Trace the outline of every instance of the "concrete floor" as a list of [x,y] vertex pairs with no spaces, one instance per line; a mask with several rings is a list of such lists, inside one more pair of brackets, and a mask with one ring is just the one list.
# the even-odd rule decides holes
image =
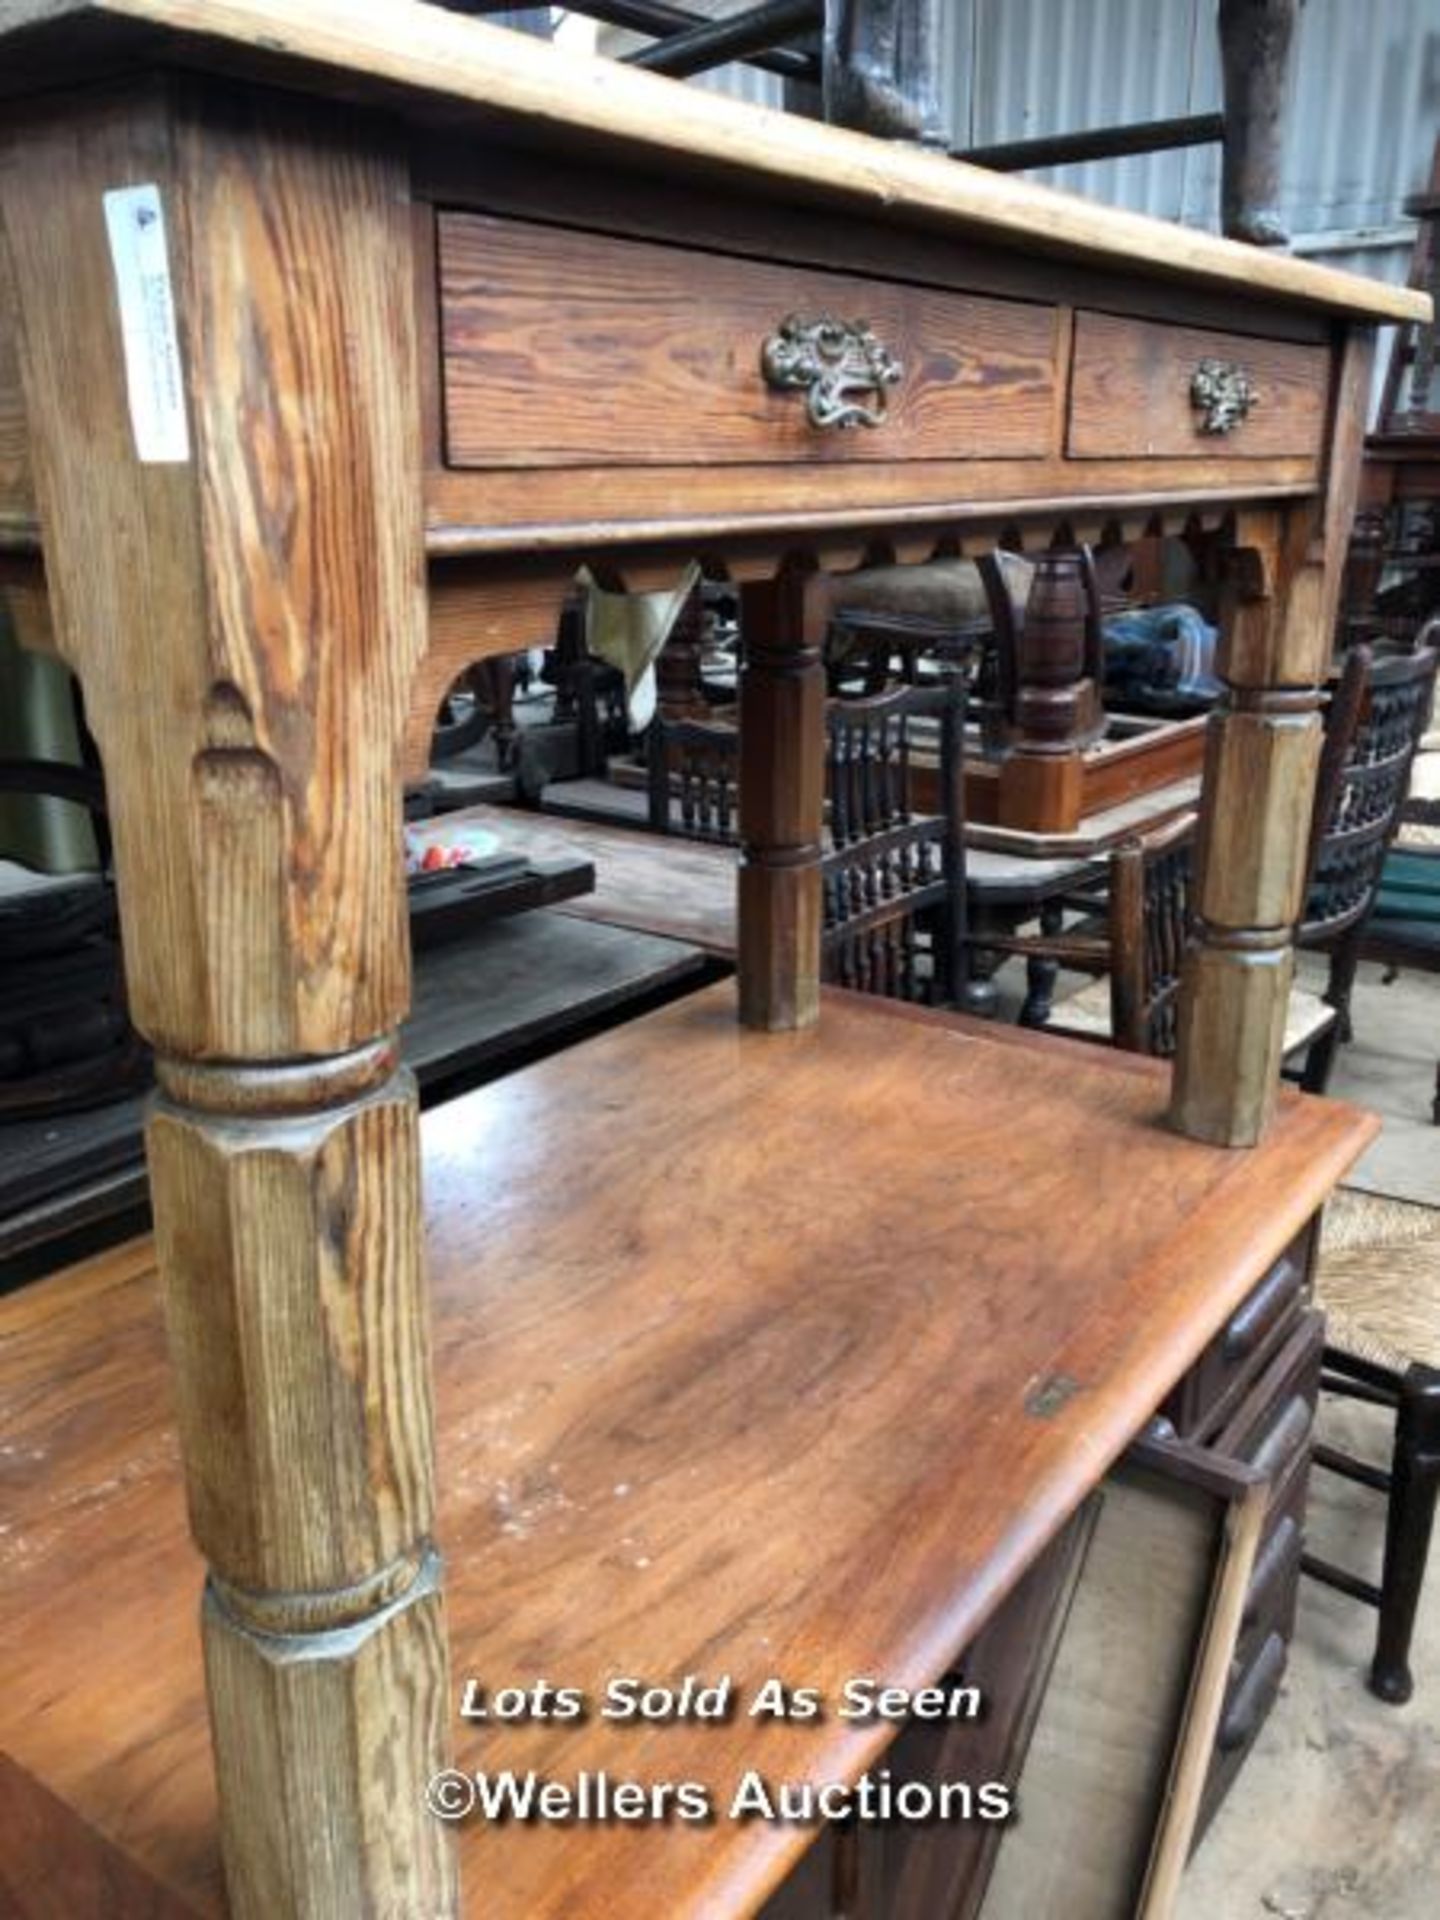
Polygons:
[[[1176,1920],[1427,1920],[1440,1913],[1440,1551],[1437,1544],[1412,1657],[1417,1693],[1403,1709],[1381,1705],[1363,1683],[1375,1632],[1371,1610],[1303,1579],[1298,1624],[1282,1694],[1233,1792],[1191,1864],[1176,1910]],[[1372,1190],[1440,1206],[1440,1129],[1428,1123],[1436,1060],[1440,1052],[1440,978],[1408,974],[1386,988],[1374,967],[1364,970],[1355,1001],[1356,1041],[1340,1053],[1331,1091],[1382,1113],[1386,1130],[1351,1180]],[[1383,1498],[1317,1471],[1307,1527],[1315,1552],[1377,1578],[1383,1538]],[[1320,1418],[1323,1433],[1382,1465],[1387,1457],[1384,1422],[1374,1409],[1327,1400]]]

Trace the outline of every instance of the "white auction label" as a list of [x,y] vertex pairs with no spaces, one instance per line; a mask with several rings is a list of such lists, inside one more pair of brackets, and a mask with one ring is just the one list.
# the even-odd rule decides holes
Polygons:
[[104,213],[118,297],[130,415],[138,458],[144,463],[185,463],[191,456],[174,304],[161,199],[157,185],[147,184],[108,191],[103,195]]

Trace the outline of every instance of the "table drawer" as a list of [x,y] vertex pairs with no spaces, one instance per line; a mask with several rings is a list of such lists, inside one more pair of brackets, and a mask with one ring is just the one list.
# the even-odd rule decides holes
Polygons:
[[[1060,330],[1056,308],[816,271],[466,212],[439,213],[437,239],[445,458],[452,468],[606,467],[1013,458],[1049,454],[1055,446]],[[772,388],[762,370],[762,348],[791,314],[810,321],[824,315],[866,325],[901,368],[885,391],[883,424],[848,428],[811,424],[804,390]],[[853,397],[873,405],[874,390]]]
[[[1329,386],[1328,349],[1081,311],[1076,317],[1066,452],[1073,458],[1312,456],[1318,461],[1322,445]],[[1191,386],[1206,363],[1240,371],[1252,395],[1245,415],[1221,430],[1223,412],[1195,403]]]
[[1215,1451],[1254,1468],[1271,1480],[1273,1513],[1287,1496],[1291,1476],[1308,1463],[1323,1353],[1324,1315],[1312,1310],[1305,1313],[1279,1353],[1214,1440]]
[[1314,1222],[1308,1224],[1259,1280],[1174,1391],[1162,1410],[1182,1438],[1197,1438],[1215,1430],[1237,1406],[1247,1386],[1283,1342],[1298,1317],[1309,1267]]

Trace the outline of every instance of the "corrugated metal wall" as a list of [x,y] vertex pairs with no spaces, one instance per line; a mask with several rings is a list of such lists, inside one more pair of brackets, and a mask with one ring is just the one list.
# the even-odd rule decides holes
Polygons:
[[[1304,0],[1296,30],[1292,92],[1287,113],[1281,212],[1297,252],[1367,276],[1402,282],[1408,270],[1414,227],[1401,213],[1404,198],[1427,182],[1440,123],[1440,0]],[[946,14],[945,98],[956,145],[970,147],[1051,133],[1215,111],[1222,107],[1216,0],[952,0]],[[1203,227],[1218,227],[1220,150],[1212,146],[1056,169],[1029,176],[1094,198]],[[1390,330],[1382,330],[1373,400],[1389,358]]]
[[[1293,92],[1288,115],[1282,210],[1297,248],[1388,279],[1404,278],[1411,230],[1399,211],[1405,195],[1425,183],[1440,122],[1440,0],[1304,0],[1297,30]],[[1221,97],[1215,0],[953,0],[946,12],[946,102],[957,145],[972,146],[1100,126],[1219,110]],[[1092,197],[1207,227],[1218,222],[1219,150],[1209,147],[1060,169],[1032,176]]]
[[[1304,0],[1297,31],[1294,88],[1288,120],[1283,213],[1298,249],[1387,279],[1404,278],[1411,230],[1399,211],[1405,195],[1425,183],[1440,122],[1440,0]],[[1093,127],[1214,111],[1221,106],[1215,0],[950,0],[945,9],[942,94],[955,146],[968,147]],[[1206,147],[1054,170],[1031,176],[1098,199],[1205,227],[1218,224],[1219,148]],[[780,82],[753,69],[732,65],[706,81],[758,103],[780,105]],[[690,9],[719,17],[751,0],[685,0]],[[638,40],[602,29],[600,48],[613,53]]]

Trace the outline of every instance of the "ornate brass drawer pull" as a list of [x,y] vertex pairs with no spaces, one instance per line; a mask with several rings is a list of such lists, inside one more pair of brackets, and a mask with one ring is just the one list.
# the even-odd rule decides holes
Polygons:
[[1206,358],[1200,361],[1192,377],[1190,392],[1191,405],[1202,414],[1198,429],[1205,434],[1222,435],[1230,432],[1243,421],[1258,398],[1257,390],[1245,370],[1238,363]]
[[[792,313],[764,343],[761,354],[761,368],[767,384],[776,391],[804,390],[808,420],[815,428],[879,427],[886,419],[886,389],[902,378],[902,366],[863,321],[843,322],[825,313],[811,320]],[[869,406],[855,397],[865,392],[876,396]]]

